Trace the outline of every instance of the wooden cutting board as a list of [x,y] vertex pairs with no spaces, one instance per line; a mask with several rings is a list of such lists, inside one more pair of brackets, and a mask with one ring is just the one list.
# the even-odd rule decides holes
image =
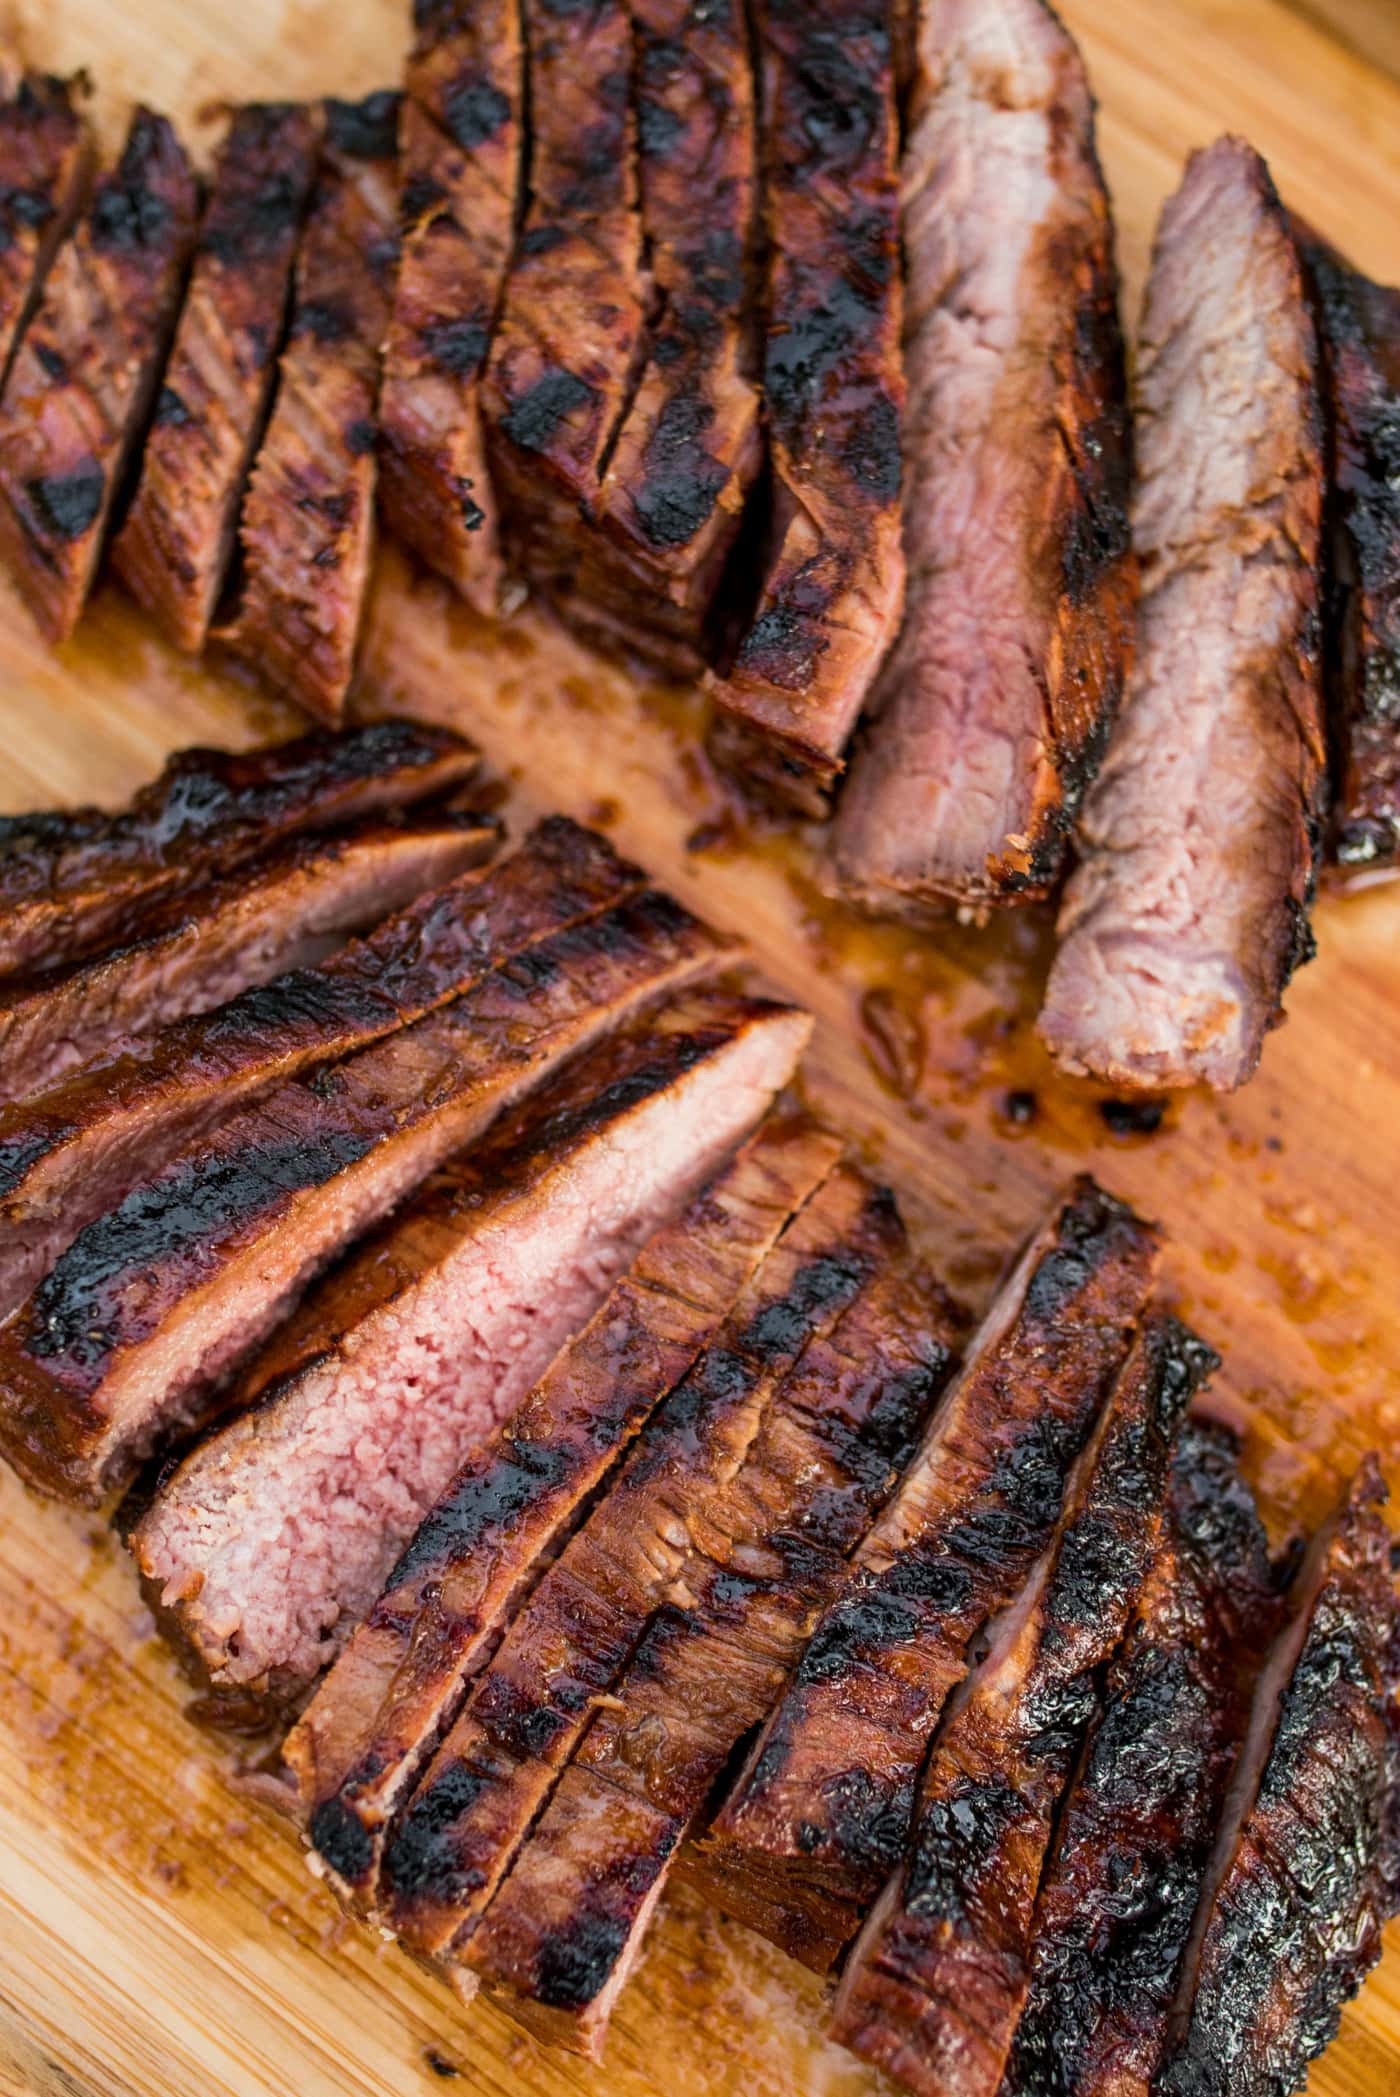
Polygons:
[[[1236,1100],[1187,1099],[1151,1135],[1114,1130],[1095,1091],[1054,1079],[1029,1032],[1046,950],[1042,917],[921,941],[864,926],[821,902],[813,841],[752,834],[737,823],[696,748],[697,708],[684,696],[641,693],[526,616],[504,631],[477,622],[385,554],[358,703],[458,721],[482,743],[519,813],[554,805],[601,824],[694,904],[750,938],[761,968],[820,1013],[810,1094],[890,1176],[952,1283],[980,1305],[1000,1257],[1068,1173],[1083,1165],[1171,1226],[1171,1282],[1184,1308],[1227,1357],[1217,1399],[1240,1424],[1277,1533],[1321,1510],[1362,1449],[1377,1445],[1400,1487],[1400,889],[1321,905],[1319,960],[1299,978],[1258,1081]],[[152,1632],[124,1557],[99,1525],[32,1501],[0,1476],[0,2087],[9,2092],[138,2097],[342,2097],[436,2089],[623,2097],[856,2097],[872,2080],[823,2040],[818,1989],[779,1956],[676,1894],[621,2005],[602,2071],[542,2051],[487,2005],[465,2012],[394,1949],[342,1920],[284,1831],[235,1788],[238,1749],[185,1717],[186,1691]],[[1117,204],[1130,311],[1135,313],[1153,220],[1187,149],[1235,126],[1267,153],[1287,198],[1370,270],[1400,281],[1400,85],[1381,64],[1395,48],[1396,0],[1065,0],[1103,102],[1102,143]],[[0,592],[0,809],[123,796],[187,741],[247,742],[289,725],[286,713],[227,675],[177,664],[109,588],[73,646],[52,657],[34,640],[19,603]],[[394,80],[406,31],[392,0],[24,0],[12,20],[43,65],[92,69],[109,138],[138,94],[190,120],[217,98],[362,91]],[[1400,1932],[1312,2083],[1326,2097],[1400,2093]]]

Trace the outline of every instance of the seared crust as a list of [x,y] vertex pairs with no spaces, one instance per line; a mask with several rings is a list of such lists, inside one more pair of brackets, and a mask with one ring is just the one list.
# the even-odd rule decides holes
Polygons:
[[0,554],[45,638],[57,643],[71,635],[86,602],[127,458],[145,422],[175,318],[196,227],[199,191],[184,151],[167,119],[138,107],[120,158],[99,180],[87,210],[53,263],[40,304],[13,359],[0,404]]
[[77,105],[86,86],[83,76],[70,80],[19,69],[8,61],[0,61],[0,390],[4,384],[17,343],[38,299],[54,255],[84,202],[92,171],[93,149],[89,128]]
[[516,230],[522,175],[524,60],[519,0],[415,0],[416,41],[409,60],[400,122],[402,259],[385,353],[381,422],[380,500],[387,521],[401,540],[484,614],[497,610],[504,578],[499,521],[487,469],[480,389]]
[[397,94],[383,90],[353,104],[330,100],[325,104],[325,132],[313,199],[297,262],[290,337],[280,361],[274,409],[254,465],[241,520],[243,588],[235,623],[220,638],[308,711],[332,722],[340,719],[353,672],[373,545],[381,349],[389,321],[397,263]]
[[117,572],[177,648],[196,654],[205,642],[234,546],[246,475],[266,418],[285,321],[293,259],[314,172],[320,125],[319,112],[308,106],[272,102],[237,109],[223,144],[198,242],[191,279],[145,445],[137,491],[113,551]]

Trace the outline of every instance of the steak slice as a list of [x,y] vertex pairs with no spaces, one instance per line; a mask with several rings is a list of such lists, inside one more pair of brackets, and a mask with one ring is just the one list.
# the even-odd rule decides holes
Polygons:
[[242,591],[235,620],[217,636],[307,711],[333,722],[341,718],[354,667],[372,554],[381,348],[389,322],[397,260],[397,94],[382,90],[355,104],[328,100],[319,170],[297,261],[289,340],[280,360],[273,410],[252,470],[241,519]]
[[805,1014],[715,993],[678,1006],[586,1059],[473,1160],[451,1166],[412,1208],[331,1279],[300,1325],[308,1358],[258,1389],[254,1407],[187,1460],[140,1524],[134,1544],[141,1567],[211,1678],[287,1696],[305,1688],[370,1606],[398,1556],[463,1461],[510,1415],[650,1234],[676,1214],[759,1119],[795,1070],[811,1026]]
[[568,1536],[607,1474],[655,1406],[690,1368],[786,1226],[832,1170],[840,1144],[801,1117],[769,1117],[749,1143],[676,1220],[647,1243],[581,1332],[564,1348],[516,1412],[461,1468],[422,1525],[283,1749],[316,1848],[342,1897],[359,1906],[373,1899],[386,1828],[531,1585]]
[[715,1900],[818,1972],[827,1972],[860,1924],[865,1908],[904,1855],[920,1765],[947,1698],[966,1672],[971,1644],[987,1618],[1010,1602],[1049,1540],[1061,1510],[1066,1473],[1122,1370],[1155,1275],[1159,1247],[1155,1231],[1088,1179],[1080,1179],[1054,1209],[1005,1281],[909,1473],[854,1557],[854,1577],[823,1617],[701,1849],[706,1884]]
[[647,892],[513,957],[447,1007],[332,1069],[291,1083],[231,1118],[83,1231],[20,1311],[0,1331],[0,1447],[30,1484],[92,1502],[125,1478],[161,1435],[206,1415],[226,1373],[266,1338],[330,1258],[568,1057],[595,1042],[631,1013],[715,970],[730,954],[669,898]]
[[669,1870],[736,1745],[768,1711],[816,1616],[843,1581],[848,1555],[895,1482],[951,1362],[949,1310],[938,1292],[897,1253],[876,1265],[829,1338],[814,1338],[776,1393],[737,1475],[692,1498],[678,1491],[690,1548],[622,1675],[604,1701],[477,1928],[454,1953],[537,2035],[597,2060],[615,1999],[634,1965]]
[[539,827],[523,849],[485,877],[472,873],[416,901],[321,963],[252,988],[211,1013],[188,1018],[115,1063],[79,1073],[52,1091],[0,1114],[0,1318],[15,1308],[80,1233],[199,1138],[298,1074],[363,1049],[460,996],[495,968],[569,925],[595,916],[644,885],[642,872],[617,858],[605,840],[558,818]]
[[54,259],[38,307],[13,357],[0,402],[0,555],[45,639],[57,644],[72,634],[86,602],[127,460],[144,427],[177,312],[196,228],[199,190],[183,148],[167,119],[138,107],[119,160],[99,178],[86,212]]
[[1178,1972],[1223,1795],[1243,1735],[1254,1671],[1279,1618],[1263,1529],[1227,1436],[1188,1421],[1176,1460],[1165,1538],[1123,1647],[1107,1672],[1103,1704],[1062,1817],[1056,1851],[1037,1904],[1029,1993],[1001,2089],[1003,2097],[1147,2097],[1160,2064]]
[[1386,1495],[1374,1458],[1367,1458],[1334,1520],[1317,1537],[1292,1591],[1290,1618],[1259,1676],[1246,1739],[1231,1783],[1183,1968],[1168,2064],[1155,2084],[1166,2097],[1194,2097],[1219,2090],[1223,2063],[1237,2097],[1270,2097],[1302,2087],[1308,2065],[1334,2038],[1343,2006],[1381,1954],[1381,1926],[1397,1908],[1397,1859],[1394,1853],[1396,1599],[1390,1571],[1391,1537],[1380,1509]]
[[85,84],[81,76],[72,80],[21,69],[9,58],[0,60],[0,390],[4,385],[17,345],[40,298],[51,263],[83,205],[91,179],[93,152],[90,130],[78,106]]
[[448,794],[464,784],[477,768],[477,752],[448,730],[387,720],[332,735],[322,732],[240,754],[197,747],[174,754],[159,777],[113,816],[90,808],[0,819],[0,975],[59,965],[120,939],[141,935],[152,908],[238,866],[303,831],[338,825]]
[[632,20],[625,0],[524,0],[531,118],[530,204],[507,276],[503,306],[483,385],[488,449],[513,561],[530,581],[550,591],[568,591],[616,431],[631,399],[642,355],[650,294],[644,260],[630,88],[633,63]]
[[922,2097],[995,2097],[1028,1988],[1031,1936],[1039,1885],[1059,1810],[1096,1703],[1098,1675],[1119,1644],[1158,1553],[1175,1440],[1186,1403],[1219,1359],[1174,1319],[1147,1319],[1070,1480],[1056,1534],[1019,1597],[989,1629],[987,1655],[951,1701],[922,1776],[909,1853],[879,1898],[851,1952],[835,2001],[832,2030],[839,2041]]
[[266,102],[235,110],[221,150],[197,246],[191,279],[142,458],[140,481],[113,553],[118,574],[176,647],[197,654],[205,643],[236,543],[239,508],[251,460],[266,423],[286,315],[294,257],[316,164],[320,118],[308,105]]
[[1143,569],[1137,664],[1106,763],[1083,808],[1080,864],[1066,891],[1040,1030],[1062,1065],[1127,1089],[1207,1083],[1228,1090],[1251,1076],[1293,968],[1312,952],[1308,925],[1325,785],[1317,584],[1323,481],[1314,331],[1295,245],[1264,162],[1244,143],[1228,138],[1195,155],[1160,221],[1145,300],[1138,370],[1138,478],[1133,537]]
[[1078,802],[1102,755],[1131,654],[1136,578],[1128,521],[1132,450],[1110,205],[1096,150],[1093,100],[1079,49],[1044,0],[925,0],[905,167],[904,232],[910,313],[905,528],[909,575],[905,620],[874,695],[835,834],[836,873],[847,892],[881,910],[1007,903],[1045,895],[1059,875]]
[[818,9],[801,0],[757,0],[755,19],[762,82],[769,272],[763,377],[774,477],[772,544],[759,602],[728,677],[713,686],[719,707],[715,751],[739,776],[801,812],[820,815],[843,762],[844,747],[899,623],[906,581],[900,519],[901,421],[906,399],[900,348],[902,306],[897,177],[898,128],[889,13],[883,0],[836,0]]
[[401,540],[484,614],[497,610],[504,580],[499,521],[487,468],[480,386],[514,241],[523,175],[524,59],[520,10],[514,0],[414,0],[416,39],[408,64],[400,127],[403,254],[385,352],[381,414],[380,500],[386,520]]
[[[596,1698],[610,1694],[657,1609],[664,1604],[689,1555],[688,1512],[737,1468],[752,1445],[775,1389],[809,1343],[830,1330],[874,1263],[899,1235],[891,1203],[850,1167],[836,1169],[797,1217],[741,1296],[718,1338],[652,1415],[617,1480],[538,1584],[483,1672],[388,1839],[381,1882],[381,1915],[416,1953],[446,1955],[479,1918],[594,1713]],[[458,1965],[454,1977],[470,1990],[471,1973]]]

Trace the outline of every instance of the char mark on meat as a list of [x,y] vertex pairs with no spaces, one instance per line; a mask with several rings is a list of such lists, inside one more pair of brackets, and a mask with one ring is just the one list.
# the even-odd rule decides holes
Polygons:
[[198,187],[183,148],[166,119],[138,107],[118,161],[99,178],[85,213],[53,261],[39,305],[15,353],[0,401],[0,554],[45,638],[59,643],[73,632],[88,596],[128,458],[143,429],[178,308],[197,223]]
[[909,572],[905,621],[875,691],[834,841],[838,877],[845,891],[879,909],[911,912],[1021,902],[1047,893],[1060,873],[1074,813],[1103,753],[1131,652],[1136,576],[1128,526],[1131,444],[1111,212],[1096,150],[1093,101],[1079,50],[1044,0],[931,0],[922,10],[905,161],[904,238],[910,298],[905,536]]
[[1264,163],[1246,144],[1226,138],[1195,156],[1161,216],[1145,300],[1137,377],[1138,477],[1132,524],[1143,575],[1137,658],[1121,720],[1080,822],[1081,862],[1066,891],[1040,1030],[1063,1066],[1129,1090],[1205,1083],[1230,1090],[1252,1075],[1292,970],[1313,951],[1309,926],[1325,781],[1317,577],[1324,479],[1314,329],[1295,242]]
[[21,69],[10,59],[0,59],[0,391],[4,385],[17,345],[39,301],[52,261],[85,201],[92,174],[93,149],[89,128],[79,107],[86,84],[81,76],[72,80]]

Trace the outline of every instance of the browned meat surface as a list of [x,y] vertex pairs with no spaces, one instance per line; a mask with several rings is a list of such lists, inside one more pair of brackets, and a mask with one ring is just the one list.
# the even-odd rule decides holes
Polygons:
[[643,349],[650,290],[644,263],[630,88],[633,60],[631,17],[624,0],[524,0],[531,118],[530,205],[508,275],[502,312],[483,387],[490,459],[508,530],[511,555],[528,580],[552,591],[567,591],[589,529],[583,520],[595,503],[616,430],[631,398]]
[[842,1582],[848,1556],[898,1476],[950,1364],[949,1321],[940,1293],[903,1261],[896,1252],[878,1261],[829,1337],[815,1337],[775,1393],[738,1474],[692,1496],[681,1473],[673,1481],[674,1504],[688,1531],[686,1552],[667,1592],[474,1933],[455,1952],[536,2034],[598,2059],[611,2008],[640,1951],[649,1919],[681,1844],[737,1744],[768,1710],[818,1611]]
[[948,1696],[966,1673],[970,1646],[986,1619],[1016,1594],[1055,1527],[1070,1466],[1122,1369],[1152,1284],[1159,1250],[1155,1232],[1091,1181],[1081,1179],[1056,1207],[1006,1280],[898,1492],[855,1555],[855,1576],[821,1621],[702,1848],[706,1881],[718,1902],[821,1973],[829,1970],[906,1848],[919,1766]]
[[186,1019],[114,1063],[78,1073],[45,1095],[0,1112],[0,1318],[9,1314],[82,1231],[204,1134],[299,1074],[362,1049],[459,997],[497,967],[571,924],[588,920],[643,886],[642,872],[617,858],[606,841],[559,818],[540,826],[522,850],[483,878],[471,872],[441,891],[429,892],[328,959],[250,989],[212,1013]]
[[1157,1314],[1145,1322],[1071,1479],[1057,1532],[1020,1596],[989,1629],[987,1655],[951,1704],[922,1776],[909,1852],[871,1912],[845,1968],[833,2011],[834,2036],[921,2097],[996,2097],[1028,1986],[1031,1939],[1040,1880],[1060,1807],[1096,1703],[1098,1676],[1122,1639],[1160,1545],[1173,1448],[1187,1401],[1218,1359],[1177,1321]]
[[92,171],[92,139],[79,107],[83,83],[21,69],[11,60],[0,60],[0,389],[4,383],[14,351],[38,300],[54,256],[84,202]]
[[898,625],[906,582],[900,523],[901,421],[906,399],[900,351],[902,302],[896,161],[898,138],[889,14],[883,0],[840,0],[816,9],[803,0],[761,0],[754,10],[762,89],[769,271],[763,379],[774,475],[772,541],[760,600],[728,677],[714,686],[720,709],[715,749],[744,782],[816,815],[842,766],[843,750]]
[[[139,936],[89,958],[0,985],[0,1106],[46,1090],[83,1065],[136,1051],[156,1030],[219,1005],[288,969],[314,964],[339,942],[493,856],[500,834],[496,824],[478,817],[431,815],[397,824],[370,823],[339,836],[299,838],[254,863],[154,909]],[[0,1120],[0,1157],[6,1147]]]
[[1030,1988],[1002,2086],[1002,2097],[1149,2097],[1160,2065],[1178,1972],[1221,1804],[1244,1730],[1254,1672],[1279,1613],[1262,1527],[1227,1436],[1188,1422],[1175,1465],[1167,1534],[1125,1642],[1107,1673],[1103,1703],[1069,1799],[1037,1908]]
[[241,518],[242,588],[237,616],[222,638],[269,682],[318,717],[340,719],[353,672],[372,555],[381,350],[389,321],[397,263],[397,95],[384,90],[354,104],[330,100],[325,106],[325,134],[310,212],[297,260],[290,336],[279,365],[273,410],[253,467]]
[[176,315],[196,227],[199,189],[171,124],[145,108],[137,108],[120,159],[103,174],[76,229],[54,259],[37,309],[15,354],[0,402],[0,553],[26,606],[47,639],[58,643],[72,634],[86,602],[128,456],[144,427]]
[[408,64],[400,123],[402,259],[385,353],[381,418],[380,498],[385,517],[400,539],[484,613],[495,611],[503,582],[499,521],[487,469],[480,386],[513,244],[522,178],[524,60],[518,0],[414,0],[416,40]]
[[729,957],[728,951],[665,896],[648,891],[504,961],[451,1005],[328,1071],[294,1081],[229,1119],[83,1230],[25,1305],[0,1331],[0,1448],[28,1481],[52,1492],[92,1500],[122,1480],[162,1433],[203,1415],[226,1374],[271,1332],[330,1258],[571,1055],[594,1043],[631,1014],[707,974]]
[[880,910],[995,904],[1044,895],[1059,874],[1078,802],[1101,757],[1131,652],[1136,576],[1128,526],[1131,444],[1110,207],[1096,152],[1093,101],[1079,51],[1045,0],[924,0],[905,160],[904,237],[908,282],[905,540],[909,571],[906,617],[875,694],[840,814],[835,850],[842,887]]
[[449,730],[388,721],[237,753],[195,747],[175,754],[157,779],[114,816],[89,809],[0,819],[0,976],[60,964],[120,939],[139,935],[153,906],[231,870],[302,831],[336,825],[449,794],[470,779],[478,760],[472,747]]
[[143,454],[138,488],[113,550],[118,573],[176,647],[194,653],[203,648],[236,542],[239,509],[249,467],[265,423],[285,321],[294,256],[315,166],[320,119],[313,107],[271,103],[250,105],[235,112],[221,150],[195,254],[194,267]]
[[1380,1509],[1386,1494],[1373,1457],[1364,1464],[1334,1522],[1320,1534],[1294,1586],[1292,1616],[1259,1678],[1246,1741],[1230,1788],[1183,1972],[1170,2061],[1155,2085],[1166,2097],[1214,2097],[1224,2087],[1238,2097],[1271,2097],[1301,2089],[1309,2064],[1336,2035],[1341,2009],[1381,1954],[1380,1927],[1396,1909],[1400,1862],[1394,1851],[1396,1598],[1390,1570],[1391,1536]]
[[811,1026],[805,1014],[713,993],[678,1006],[586,1059],[474,1160],[452,1166],[403,1217],[370,1243],[303,1313],[296,1344],[305,1359],[265,1384],[254,1372],[255,1406],[185,1463],[140,1524],[135,1545],[142,1570],[210,1677],[286,1697],[305,1688],[373,1601],[393,1563],[462,1462],[513,1411],[652,1231],[672,1219],[759,1119],[794,1071]]
[[576,1338],[565,1347],[516,1412],[463,1466],[429,1514],[283,1749],[315,1847],[342,1897],[359,1906],[373,1900],[386,1828],[534,1580],[566,1539],[612,1466],[659,1401],[686,1374],[786,1226],[830,1173],[840,1144],[799,1116],[771,1118],[675,1222],[649,1241]]
[[1121,721],[1080,823],[1081,862],[1067,889],[1040,1029],[1062,1066],[1128,1089],[1207,1084],[1229,1090],[1251,1076],[1293,968],[1312,951],[1308,924],[1325,786],[1317,586],[1323,482],[1314,331],[1294,242],[1264,163],[1242,142],[1226,138],[1193,157],[1159,224],[1143,315],[1137,375],[1138,482],[1132,516],[1143,586],[1136,663]]

